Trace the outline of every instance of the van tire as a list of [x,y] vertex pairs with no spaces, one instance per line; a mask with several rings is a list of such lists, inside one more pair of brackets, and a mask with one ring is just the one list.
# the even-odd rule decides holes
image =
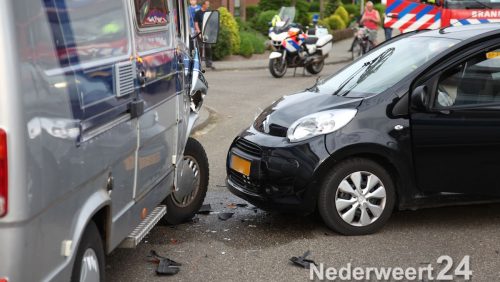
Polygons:
[[187,142],[184,153],[185,160],[195,161],[199,175],[198,189],[197,190],[187,205],[183,206],[179,203],[180,201],[175,198],[174,191],[167,197],[165,201],[167,208],[167,213],[163,219],[163,223],[172,224],[179,224],[193,218],[202,205],[207,192],[209,179],[209,165],[206,153],[202,145],[195,139],[190,137]]
[[[326,176],[320,188],[318,199],[318,210],[326,225],[331,229],[343,235],[364,235],[374,233],[383,227],[390,217],[394,208],[396,199],[396,194],[393,180],[389,173],[379,164],[369,159],[359,158],[353,158],[341,162],[333,167],[330,174]],[[355,189],[355,185],[352,177],[356,175],[361,176],[356,179],[361,179],[361,194]],[[354,193],[348,193],[342,192],[350,189],[340,188],[345,186],[341,184],[345,179]],[[372,179],[372,183],[378,183],[370,189],[368,189],[368,177],[376,176]],[[363,214],[366,215],[365,225],[361,220]],[[354,215],[353,218],[347,215],[351,210]],[[374,179],[378,178],[379,182]]]
[[102,239],[100,235],[99,231],[96,225],[93,221],[90,221],[85,230],[82,236],[81,241],[78,247],[72,272],[71,281],[74,282],[80,282],[80,277],[82,269],[82,264],[85,254],[89,251],[93,251],[93,255],[92,258],[97,259],[99,281],[105,281],[105,257]]

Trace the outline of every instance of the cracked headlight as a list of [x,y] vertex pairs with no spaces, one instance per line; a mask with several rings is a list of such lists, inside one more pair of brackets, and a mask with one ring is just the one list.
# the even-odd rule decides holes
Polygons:
[[332,110],[320,112],[308,115],[297,120],[290,126],[287,132],[287,136],[290,142],[298,142],[320,135],[331,133],[343,127],[351,121],[357,113],[357,109],[335,109],[337,110]]

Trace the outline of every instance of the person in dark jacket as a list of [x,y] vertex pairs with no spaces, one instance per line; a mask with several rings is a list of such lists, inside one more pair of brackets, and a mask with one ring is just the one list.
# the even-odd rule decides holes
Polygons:
[[215,69],[212,62],[211,45],[209,44],[204,44],[202,41],[202,37],[201,30],[203,26],[203,21],[204,13],[209,10],[210,5],[210,1],[206,0],[202,2],[201,9],[198,10],[195,14],[194,21],[195,29],[195,33],[198,34],[198,41],[200,45],[198,46],[202,46],[202,59],[204,59],[207,68]]

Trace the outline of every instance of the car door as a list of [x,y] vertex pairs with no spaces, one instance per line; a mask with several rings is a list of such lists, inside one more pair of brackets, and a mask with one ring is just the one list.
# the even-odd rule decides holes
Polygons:
[[424,191],[431,192],[444,192],[467,193],[485,195],[500,195],[500,44],[495,44],[475,51],[468,56],[451,64],[423,84],[428,88],[429,110],[412,110],[411,119],[414,161],[418,187]]
[[[139,81],[140,85],[139,98],[144,104],[144,114],[140,116],[138,124],[139,130],[139,144],[137,152],[137,179],[134,197],[137,199],[141,197],[153,188],[173,171],[172,156],[175,155],[177,122],[177,74],[178,70],[175,45],[176,41],[175,34],[175,18],[172,9],[172,0],[133,0],[133,8],[135,12],[135,46],[137,61],[137,67],[140,77]],[[168,185],[167,189],[172,189],[172,185]]]

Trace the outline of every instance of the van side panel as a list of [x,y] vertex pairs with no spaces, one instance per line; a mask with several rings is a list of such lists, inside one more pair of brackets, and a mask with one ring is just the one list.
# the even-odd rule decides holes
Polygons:
[[[132,120],[127,113],[127,103],[137,95],[134,91],[119,98],[115,96],[115,64],[129,62],[132,51],[126,11],[122,0],[50,1],[10,0],[1,2],[0,53],[1,62],[0,71],[0,126],[5,127],[8,133],[9,157],[10,211],[8,217],[0,220],[0,249],[13,258],[0,260],[0,276],[7,275],[11,281],[41,281],[45,280],[68,281],[81,234],[90,218],[99,208],[112,202],[113,213],[116,218],[125,213],[134,203],[132,196],[135,178],[137,139],[137,120]],[[72,241],[71,255],[67,257],[61,254],[61,245],[64,240]],[[112,194],[107,191],[109,175],[114,178]],[[124,233],[133,229],[133,225],[126,225],[128,229]]]

